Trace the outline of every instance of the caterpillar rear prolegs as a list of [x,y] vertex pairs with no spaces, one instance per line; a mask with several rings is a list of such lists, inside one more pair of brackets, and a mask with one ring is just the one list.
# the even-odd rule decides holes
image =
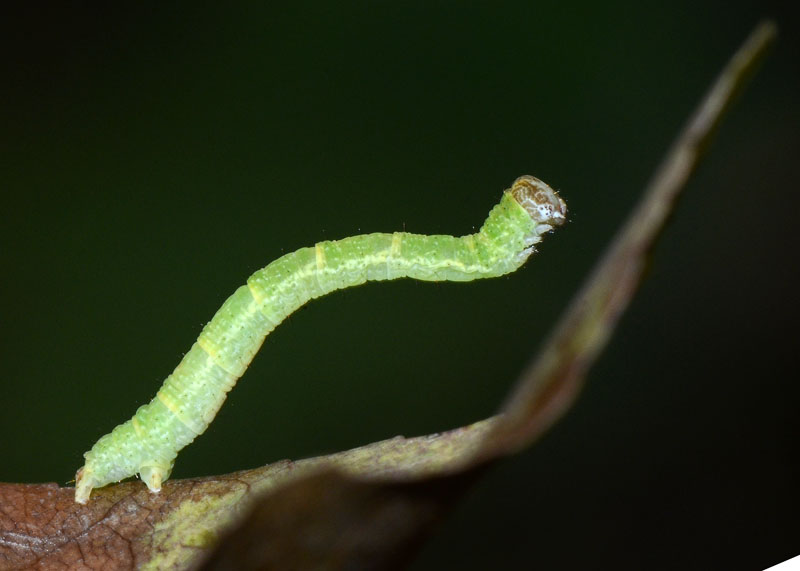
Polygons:
[[336,290],[364,283],[405,277],[429,281],[466,281],[500,276],[516,270],[526,261],[543,235],[566,221],[566,204],[548,185],[529,175],[517,179],[490,213],[479,232],[461,237],[438,235],[429,236],[397,232],[391,234],[377,233],[324,242],[283,256],[255,273],[227,299],[150,403],[140,407],[132,418],[104,436],[85,455],[85,465],[77,472],[75,501],[86,504],[93,489],[138,474],[152,492],[158,492],[170,473],[178,452],[205,431],[238,378],[242,375],[269,332],[290,314],[311,299]]

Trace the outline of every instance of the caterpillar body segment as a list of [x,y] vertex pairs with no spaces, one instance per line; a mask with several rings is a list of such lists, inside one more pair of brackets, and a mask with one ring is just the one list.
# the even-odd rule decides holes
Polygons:
[[402,232],[366,234],[334,241],[325,241],[283,256],[255,273],[226,300],[152,400],[138,409],[133,417],[104,436],[85,454],[85,465],[77,472],[75,501],[86,504],[93,489],[138,474],[152,492],[160,491],[162,483],[168,479],[178,452],[205,431],[224,401],[228,392],[247,368],[266,337],[281,321],[309,300],[337,290],[365,283],[406,277],[428,281],[468,281],[505,275],[523,265],[545,233],[566,221],[566,205],[554,190],[534,177],[524,176],[517,179],[490,213],[479,232],[467,236],[421,235]]

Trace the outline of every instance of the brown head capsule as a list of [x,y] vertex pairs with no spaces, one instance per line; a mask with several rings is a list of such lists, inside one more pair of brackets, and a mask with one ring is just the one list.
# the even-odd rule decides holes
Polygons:
[[529,214],[537,223],[536,233],[540,235],[550,231],[554,227],[562,225],[566,220],[567,207],[565,201],[552,188],[542,181],[530,175],[524,175],[515,180],[511,189],[512,196]]

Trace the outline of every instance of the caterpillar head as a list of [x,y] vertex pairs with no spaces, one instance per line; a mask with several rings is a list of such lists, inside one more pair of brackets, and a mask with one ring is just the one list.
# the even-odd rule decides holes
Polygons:
[[565,201],[552,188],[542,181],[530,175],[525,175],[516,179],[512,185],[511,192],[515,200],[526,210],[533,220],[537,222],[536,232],[539,236],[551,230],[555,227],[563,225],[566,220],[567,207]]

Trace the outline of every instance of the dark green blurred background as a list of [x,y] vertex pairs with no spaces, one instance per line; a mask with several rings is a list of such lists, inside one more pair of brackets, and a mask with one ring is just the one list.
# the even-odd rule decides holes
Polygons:
[[284,253],[317,241],[374,231],[465,234],[474,230],[515,176],[532,173],[559,189],[569,204],[571,223],[543,243],[540,255],[512,277],[466,284],[383,283],[341,292],[306,306],[273,333],[207,433],[180,455],[174,477],[210,475],[341,450],[401,434],[413,436],[460,426],[491,415],[628,212],[660,158],[711,80],[762,15],[776,15],[783,36],[728,120],[656,251],[649,277],[574,409],[538,445],[493,470],[424,550],[416,569],[471,568],[760,569],[800,553],[797,355],[798,332],[797,175],[800,117],[797,31],[775,4],[680,1],[666,3],[402,2],[302,3],[292,8],[241,4],[207,10],[194,5],[141,8],[42,7],[4,16],[0,117],[0,266],[2,270],[0,424],[0,481],[68,482],[95,440],[149,400],[223,300],[252,272]]

